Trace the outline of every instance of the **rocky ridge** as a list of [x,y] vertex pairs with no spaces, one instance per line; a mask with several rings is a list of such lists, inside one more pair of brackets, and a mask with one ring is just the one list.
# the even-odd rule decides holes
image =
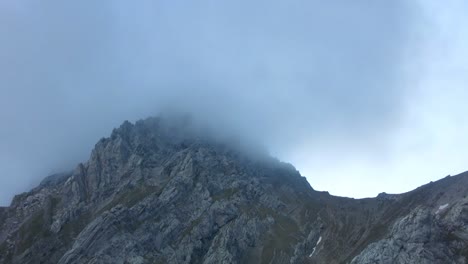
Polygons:
[[96,145],[88,161],[79,165],[71,172],[49,176],[39,186],[28,192],[16,196],[9,207],[0,208],[0,263],[239,263],[466,263],[468,259],[467,205],[468,175],[463,174],[428,184],[408,193],[396,195],[382,194],[375,198],[355,199],[330,196],[327,192],[316,192],[293,166],[264,155],[250,155],[241,149],[206,136],[193,129],[187,120],[167,120],[163,118],[150,118],[132,124],[126,121],[107,138],[101,139]]

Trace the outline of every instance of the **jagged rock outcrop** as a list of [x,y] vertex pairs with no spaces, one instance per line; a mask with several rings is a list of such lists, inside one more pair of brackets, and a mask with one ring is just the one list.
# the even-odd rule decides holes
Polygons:
[[9,207],[0,209],[0,263],[266,263],[465,263],[467,259],[467,213],[466,209],[467,175],[446,178],[401,195],[380,195],[376,198],[359,200],[332,196],[327,193],[314,191],[305,179],[292,166],[264,155],[248,153],[240,148],[208,136],[194,128],[187,119],[168,120],[163,118],[151,118],[132,124],[127,122],[97,143],[88,162],[77,165],[73,171],[48,177],[35,189],[15,197]]
[[389,231],[383,239],[370,245],[354,259],[352,263],[468,263],[468,231],[467,227],[468,221],[467,175],[461,175],[456,177],[448,177],[436,183],[432,183],[407,194],[406,201],[416,203],[415,208],[405,216],[397,219]]

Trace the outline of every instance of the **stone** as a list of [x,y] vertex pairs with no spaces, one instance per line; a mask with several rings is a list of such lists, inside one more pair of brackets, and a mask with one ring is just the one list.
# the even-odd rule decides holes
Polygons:
[[270,157],[262,151],[247,151],[217,139],[192,127],[189,119],[173,120],[150,118],[134,123],[126,122],[112,132],[110,137],[101,139],[96,145],[88,161],[78,165],[73,171],[47,177],[40,185],[29,192],[16,196],[9,207],[0,208],[0,263],[56,263],[67,264],[90,263],[309,263],[465,263],[468,252],[467,204],[468,174],[449,177],[404,194],[383,194],[371,199],[352,199],[332,196],[327,192],[316,192],[293,166]]

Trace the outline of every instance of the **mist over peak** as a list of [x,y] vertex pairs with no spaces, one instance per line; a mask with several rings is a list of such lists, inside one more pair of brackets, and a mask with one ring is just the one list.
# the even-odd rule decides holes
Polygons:
[[25,264],[148,263],[268,263],[272,264],[339,263],[365,264],[386,263],[468,263],[468,173],[459,173],[467,170],[468,135],[468,0],[319,1],[301,0],[173,1],[129,0],[0,0],[0,263]]
[[[465,153],[454,146],[464,145],[465,117],[463,115],[466,77],[462,74],[468,64],[465,59],[466,33],[465,4],[455,0],[437,4],[433,1],[349,2],[338,0],[324,2],[296,0],[286,4],[282,1],[190,2],[185,4],[144,0],[133,3],[117,0],[66,2],[53,0],[35,1],[4,0],[0,4],[0,115],[3,124],[0,132],[0,165],[2,169],[0,201],[8,201],[12,195],[36,185],[44,175],[68,169],[87,159],[95,142],[124,120],[134,122],[143,117],[169,113],[189,113],[201,125],[212,128],[213,134],[227,135],[249,145],[254,142],[281,159],[294,163],[318,188],[349,196],[373,196],[382,191],[408,191],[426,181],[463,170]],[[430,175],[431,178],[409,177],[408,187],[395,184],[394,175]],[[426,163],[447,165],[429,169]],[[336,185],[335,180],[345,183],[340,190]]]

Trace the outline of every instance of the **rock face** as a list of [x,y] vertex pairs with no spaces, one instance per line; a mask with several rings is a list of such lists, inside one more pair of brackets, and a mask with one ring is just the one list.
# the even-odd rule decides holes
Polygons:
[[455,177],[447,178],[435,183],[424,186],[406,195],[408,203],[414,203],[413,208],[406,216],[398,218],[392,225],[387,234],[380,240],[371,244],[357,256],[353,259],[352,263],[467,263],[468,257],[468,231],[467,227],[468,221],[467,175],[460,175]]
[[468,258],[467,202],[468,175],[463,174],[423,186],[411,192],[399,195],[383,194],[371,199],[353,199],[337,197],[313,190],[305,179],[291,165],[280,162],[266,155],[252,154],[196,132],[185,120],[170,121],[159,118],[150,118],[133,124],[126,122],[109,137],[101,140],[97,143],[88,162],[79,165],[71,172],[49,176],[37,188],[15,197],[9,207],[0,209],[0,263],[205,263],[466,263]]

